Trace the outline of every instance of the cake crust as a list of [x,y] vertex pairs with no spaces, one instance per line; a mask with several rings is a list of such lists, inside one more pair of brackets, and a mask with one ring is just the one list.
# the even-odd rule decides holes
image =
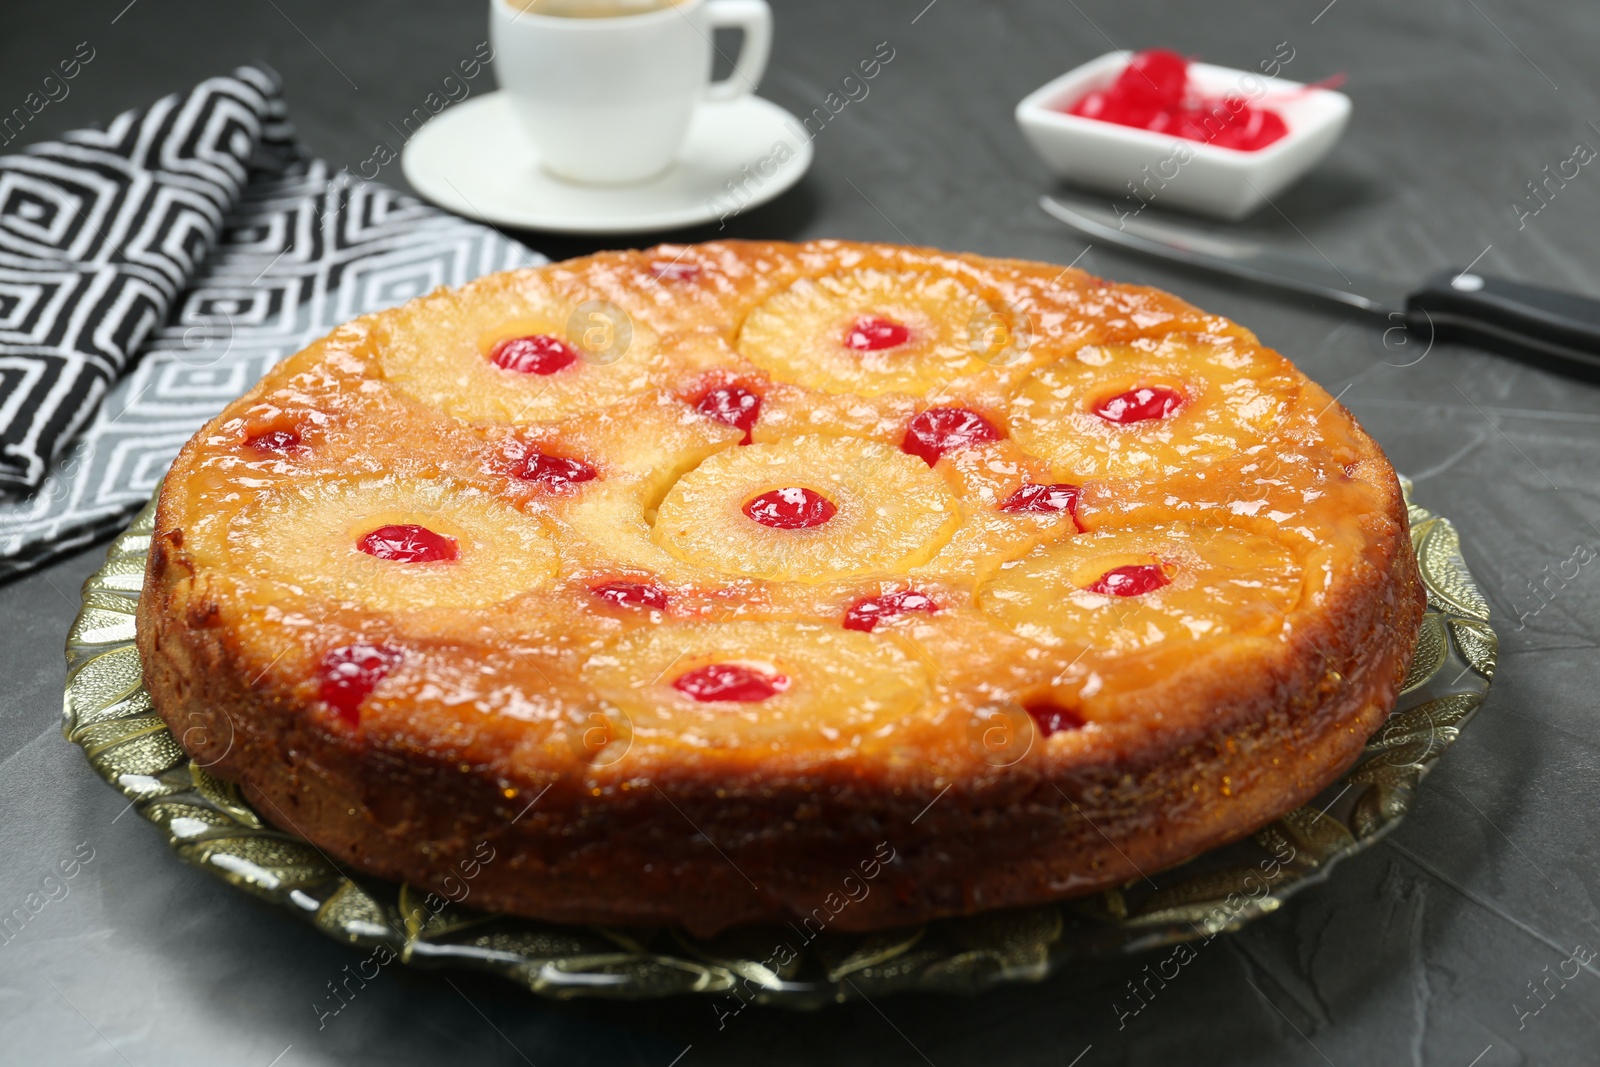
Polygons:
[[[1425,605],[1398,482],[1382,452],[1335,399],[1242,329],[1163,294],[1045,265],[877,245],[728,243],[602,255],[483,279],[350,324],[281,364],[187,444],[164,484],[138,618],[138,642],[153,703],[196,759],[239,785],[259,813],[350,867],[440,891],[485,842],[494,852],[471,882],[469,904],[557,921],[682,926],[697,934],[777,919],[862,931],[1088,893],[1148,874],[1250,832],[1309,799],[1353,761],[1399,695]],[[764,530],[723,551],[665,529],[669,494],[710,459],[773,456],[797,438],[902,445],[910,421],[935,406],[981,413],[1000,437],[945,454],[927,470],[954,502],[951,523],[904,520],[920,541],[898,561],[861,572],[847,554],[814,552],[801,577],[765,578]],[[1110,597],[1076,593],[1041,622],[998,594],[1021,568],[1102,567],[1126,556],[1125,535],[1215,577],[1185,592],[1182,563],[1162,604],[1108,621]],[[793,689],[771,717],[719,702],[702,710],[667,691],[664,647],[707,659],[733,642],[789,643]],[[365,525],[402,520],[454,530],[466,565],[430,586],[337,552],[351,507]],[[840,301],[910,321],[918,361],[852,387],[850,362],[804,363]],[[536,393],[480,367],[505,337],[561,329],[586,313],[610,329],[565,378]],[[1053,404],[1078,404],[1082,388],[1131,387],[1165,373],[1183,394],[1179,417],[1117,433],[1065,435]],[[327,689],[329,649],[392,648],[395,664],[349,709]],[[863,598],[913,586],[938,604],[857,634],[838,621]],[[762,397],[749,447],[739,427],[698,415],[697,398],[732,382]],[[1005,512],[1018,487],[1072,485],[1076,500],[1067,513]],[[581,456],[595,476],[570,485],[524,478],[531,455]],[[595,591],[622,582],[671,592],[663,608],[615,603]],[[1227,554],[1290,560],[1271,575],[1234,574]],[[627,351],[612,359],[619,324],[629,331]]]

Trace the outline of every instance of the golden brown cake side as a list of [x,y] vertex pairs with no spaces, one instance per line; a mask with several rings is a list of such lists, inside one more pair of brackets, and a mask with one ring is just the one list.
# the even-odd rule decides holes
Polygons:
[[[1350,763],[1391,706],[1407,669],[1424,603],[1396,478],[1381,453],[1338,404],[1239,329],[1165,296],[1039,265],[829,242],[808,246],[730,244],[607,255],[489,280],[354,323],[277,368],[187,445],[164,486],[139,615],[139,643],[155,707],[213,773],[238,781],[260,813],[352,867],[443,891],[483,843],[495,853],[471,881],[470,904],[562,921],[680,923],[697,932],[788,916],[855,931],[1090,892],[1160,868],[1251,831],[1311,797]],[[881,575],[846,573],[820,584],[763,578],[758,556],[731,556],[708,578],[702,548],[648,528],[671,489],[715,454],[745,458],[730,427],[686,419],[684,398],[725,377],[758,386],[766,403],[754,443],[780,445],[798,433],[895,444],[930,398],[996,414],[1005,437],[930,466],[961,520]],[[475,314],[502,315],[530,284],[627,309],[637,342],[665,355],[630,384],[594,362],[602,409],[573,410],[566,395],[512,399],[549,409],[518,423],[471,390],[455,399],[400,358],[409,313],[480,342]],[[740,334],[752,313],[803,318],[822,299],[796,279],[844,277],[838,288],[930,266],[964,283],[955,295],[922,278],[903,304],[983,298],[1032,332],[1023,357],[972,370],[942,349],[880,393],[856,400],[842,378],[793,383],[781,329]],[[643,680],[618,687],[615,665],[654,665],[652,641],[696,641],[729,624],[755,642],[791,634],[825,663],[855,664],[910,710],[847,727],[798,717],[779,745],[759,730],[676,719]],[[261,544],[259,515],[320,516],[363,487],[438,485],[433,512],[504,554],[418,607],[408,586],[335,587],[290,546]],[[1077,565],[1060,552],[1130,552],[1142,536],[1222,567],[1225,551],[1281,551],[1284,571],[1253,603],[1246,578],[1229,578],[1237,604],[1211,618],[1200,605],[1072,639],[1035,620],[1016,593]],[[1094,367],[1146,374],[1163,359],[1248,396],[1260,426],[1193,408],[1200,429],[1175,445],[1203,457],[1142,476],[1125,450],[1055,433],[1045,411]],[[328,649],[379,641],[404,653],[350,723],[320,698],[316,671]],[[504,459],[530,444],[593,458],[600,475],[564,494],[545,494],[504,475]],[[837,619],[863,595],[913,579],[942,609],[842,640]],[[1018,484],[1078,484],[1075,519],[995,516]],[[647,618],[590,599],[601,579],[650,576],[672,589],[671,604]],[[291,423],[311,444],[293,455],[241,454],[240,442]],[[1047,732],[1016,709],[1046,699],[1076,727]],[[666,260],[697,268],[676,290],[642,280]],[[646,524],[636,542],[613,531],[632,506]],[[517,586],[493,604],[473,591]]]

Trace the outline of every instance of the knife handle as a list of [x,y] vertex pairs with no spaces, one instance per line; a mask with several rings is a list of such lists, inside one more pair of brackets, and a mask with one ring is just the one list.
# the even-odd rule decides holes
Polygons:
[[1406,313],[1407,326],[1419,335],[1466,341],[1555,372],[1600,381],[1600,302],[1567,292],[1460,271],[1446,271],[1429,278],[1421,289],[1407,298]]

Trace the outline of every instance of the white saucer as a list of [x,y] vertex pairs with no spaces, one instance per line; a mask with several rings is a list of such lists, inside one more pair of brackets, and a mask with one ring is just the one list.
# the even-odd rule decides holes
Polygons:
[[453,212],[497,224],[564,233],[624,233],[665,230],[713,221],[769,201],[795,184],[810,166],[814,154],[810,137],[797,118],[771,102],[750,95],[725,103],[704,103],[697,110],[678,161],[659,177],[628,186],[581,185],[556,178],[539,166],[533,148],[515,119],[505,92],[494,92],[449,108],[419,130],[403,149],[404,176],[421,195]]

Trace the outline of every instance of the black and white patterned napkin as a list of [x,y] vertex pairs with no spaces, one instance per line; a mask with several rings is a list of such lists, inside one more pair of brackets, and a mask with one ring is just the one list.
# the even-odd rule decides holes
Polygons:
[[274,364],[349,319],[490,272],[544,261],[488,227],[467,222],[302,154],[285,114],[276,76],[247,67],[113,120],[105,130],[83,130],[0,159],[0,581],[21,573],[119,528],[149,497],[183,442]]

